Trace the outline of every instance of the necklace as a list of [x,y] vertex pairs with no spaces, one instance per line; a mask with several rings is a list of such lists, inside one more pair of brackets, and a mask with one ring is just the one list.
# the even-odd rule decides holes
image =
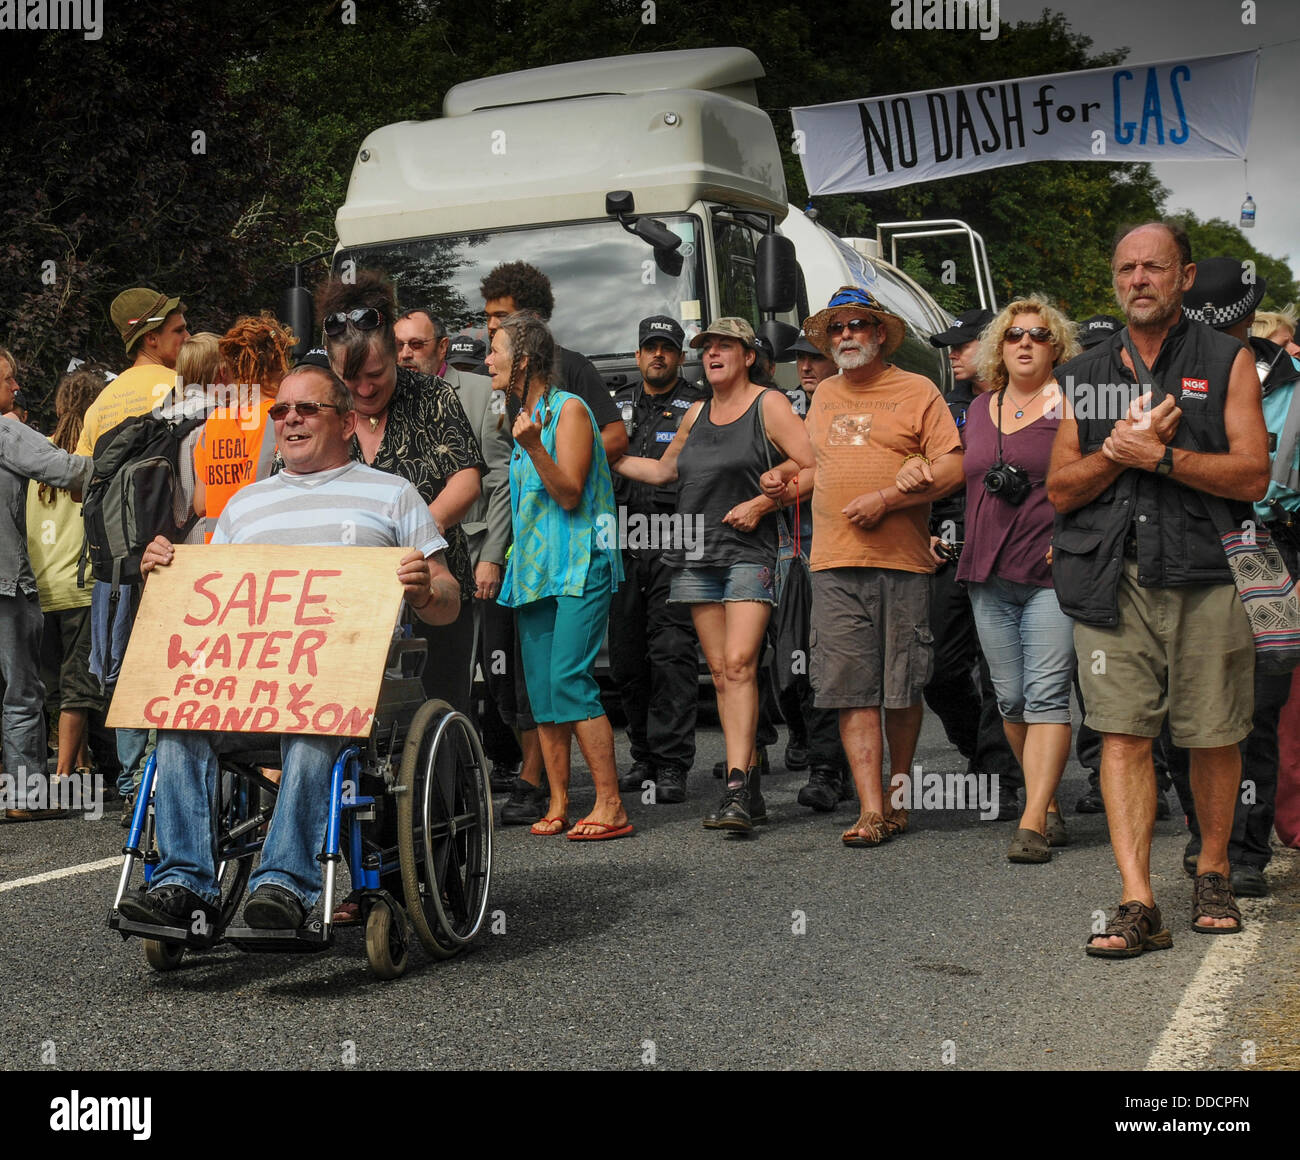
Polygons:
[[367,419],[371,432],[374,433],[377,429],[381,419],[381,416],[369,416]]
[[1014,413],[1015,419],[1020,419],[1024,417],[1025,409],[1046,387],[1049,383],[1044,383],[1039,389],[1021,403],[1018,408]]

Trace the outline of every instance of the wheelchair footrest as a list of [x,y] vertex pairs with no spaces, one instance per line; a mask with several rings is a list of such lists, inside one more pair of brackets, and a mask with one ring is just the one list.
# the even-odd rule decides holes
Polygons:
[[223,938],[241,951],[257,953],[312,953],[326,950],[332,944],[332,935],[326,933],[321,920],[315,919],[300,928],[284,930],[270,930],[247,927],[228,927]]
[[110,913],[109,926],[124,937],[135,936],[152,939],[162,942],[182,945],[193,950],[210,950],[216,941],[211,934],[199,936],[187,928],[166,926],[133,920],[114,911]]

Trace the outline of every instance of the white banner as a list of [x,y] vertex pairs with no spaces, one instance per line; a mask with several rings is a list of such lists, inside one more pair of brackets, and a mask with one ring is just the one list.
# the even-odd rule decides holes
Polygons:
[[1126,65],[792,109],[796,141],[810,195],[868,191],[933,180],[1015,164],[1047,160],[1135,162],[1245,157],[1259,50],[1205,58],[1175,60],[1147,65]]

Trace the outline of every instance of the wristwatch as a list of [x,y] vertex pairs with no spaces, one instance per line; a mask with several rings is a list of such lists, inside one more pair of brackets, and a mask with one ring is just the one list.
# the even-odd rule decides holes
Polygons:
[[1157,475],[1167,476],[1172,472],[1174,465],[1172,447],[1166,445],[1163,456],[1156,466],[1155,471]]

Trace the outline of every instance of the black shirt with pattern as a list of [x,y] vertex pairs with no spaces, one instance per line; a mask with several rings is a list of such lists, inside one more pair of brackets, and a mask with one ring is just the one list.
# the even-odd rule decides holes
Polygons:
[[[465,468],[476,468],[482,477],[487,469],[478,440],[454,389],[444,380],[398,366],[397,384],[388,408],[384,434],[370,466],[405,478],[416,487],[427,505],[441,493],[448,477]],[[467,537],[460,525],[440,529],[449,546],[446,552],[448,569],[461,585],[462,602],[472,600],[476,589]],[[351,459],[365,461],[356,435],[351,440]],[[367,421],[358,415],[358,423]]]

